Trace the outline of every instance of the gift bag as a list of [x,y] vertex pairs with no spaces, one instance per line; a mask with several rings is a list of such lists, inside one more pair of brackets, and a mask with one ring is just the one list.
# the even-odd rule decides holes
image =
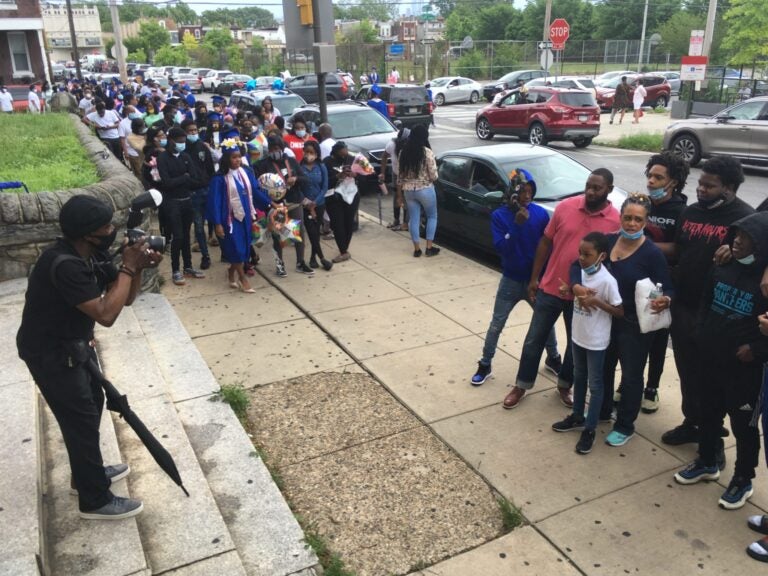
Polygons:
[[636,282],[635,291],[635,301],[637,314],[641,332],[647,333],[669,328],[671,324],[671,314],[669,308],[658,313],[652,311],[649,297],[651,293],[655,288],[655,284],[649,278],[645,278]]
[[268,221],[266,212],[256,209],[256,216],[252,222],[252,245],[259,247],[263,245],[265,240],[265,236],[268,230]]
[[301,220],[289,219],[283,224],[278,233],[282,245],[285,246],[289,244],[294,244],[302,242],[301,229]]

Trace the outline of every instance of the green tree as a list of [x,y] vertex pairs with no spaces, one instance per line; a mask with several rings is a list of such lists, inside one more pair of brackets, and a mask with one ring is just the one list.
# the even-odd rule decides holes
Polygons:
[[155,22],[145,22],[141,24],[139,31],[139,36],[148,54],[153,54],[163,47],[170,46],[170,35],[167,30]]
[[731,51],[730,63],[740,65],[751,64],[758,60],[762,60],[768,57],[768,43],[766,39],[766,30],[768,30],[768,12],[764,3],[751,0],[731,0],[731,5],[725,14],[724,18],[728,25],[728,33],[724,38],[722,44],[723,48]]
[[465,6],[462,6],[453,11],[448,17],[445,22],[445,27],[444,31],[446,39],[450,41],[461,41],[467,36],[473,36],[478,22],[477,12]]
[[346,19],[354,20],[386,21],[392,18],[398,9],[398,5],[390,0],[353,0],[346,0],[339,5]]
[[168,7],[168,16],[174,20],[178,24],[196,24],[200,19],[196,12],[186,4],[182,2],[177,2],[176,5]]
[[371,44],[377,42],[378,38],[378,30],[367,20],[362,20],[360,23],[350,27],[344,33],[339,35],[340,44]]
[[686,11],[682,11],[673,15],[669,20],[662,24],[658,31],[662,38],[660,50],[669,53],[675,57],[689,54],[688,52],[691,30],[705,29],[706,14],[697,14]]
[[217,50],[222,50],[235,43],[229,30],[225,28],[214,28],[214,29],[207,31],[204,37],[202,44],[203,46]]
[[147,55],[143,48],[139,48],[138,50],[128,53],[128,61],[132,62],[143,63],[147,63],[148,59]]
[[[553,5],[552,18],[565,18],[570,26],[570,40],[587,40],[592,38],[593,32],[593,4],[587,0],[560,0]],[[546,0],[532,0],[524,7],[519,22],[510,22],[507,31],[507,38],[522,40],[541,40],[543,35],[543,28]]]
[[185,30],[185,32],[182,38],[182,45],[184,46],[188,53],[190,53],[197,49],[199,45],[197,40],[193,34],[189,30]]
[[506,38],[507,28],[509,23],[519,19],[521,13],[512,6],[507,4],[498,4],[480,9],[477,16],[474,32],[473,39],[478,40],[502,40]]
[[225,26],[236,25],[243,29],[249,27],[258,28],[273,27],[277,24],[273,14],[268,10],[254,6],[234,9],[222,8],[215,10],[207,10],[202,13],[200,19],[203,25],[208,26]]
[[242,51],[238,46],[233,44],[226,48],[226,52],[228,64],[228,68],[234,72],[241,73],[244,71],[244,61]]
[[[602,0],[595,5],[593,22],[594,30],[591,38],[598,39],[638,39],[641,35],[645,0]],[[660,24],[670,19],[672,15],[680,11],[682,6],[681,0],[654,0],[654,5],[648,9],[647,31],[656,30]]]
[[143,50],[146,53],[145,45],[142,39],[137,36],[123,38],[123,43],[128,51],[129,52],[135,52],[139,50]]
[[160,66],[185,66],[188,64],[189,58],[185,48],[181,45],[177,46],[170,46],[170,44],[158,49],[154,57],[154,64]]

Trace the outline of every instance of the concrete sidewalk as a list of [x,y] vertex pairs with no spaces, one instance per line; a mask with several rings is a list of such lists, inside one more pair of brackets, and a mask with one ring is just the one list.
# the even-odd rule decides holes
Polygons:
[[[424,570],[423,574],[447,576],[529,574],[599,575],[640,574],[751,574],[759,568],[743,551],[757,537],[746,525],[747,516],[768,510],[768,487],[762,459],[751,503],[736,512],[718,509],[716,501],[730,480],[735,455],[732,436],[727,444],[728,467],[719,482],[685,487],[676,484],[671,475],[695,456],[695,445],[673,448],[660,444],[661,433],[680,422],[679,386],[670,353],[660,391],[662,406],[657,414],[639,416],[636,436],[623,448],[610,448],[602,442],[611,425],[601,423],[593,453],[583,457],[573,452],[578,434],[556,434],[549,427],[568,412],[558,401],[553,379],[541,371],[535,388],[514,411],[503,410],[500,403],[514,380],[531,311],[521,304],[512,312],[494,362],[494,376],[479,389],[468,384],[479,357],[499,278],[497,273],[444,248],[439,257],[414,259],[408,236],[390,231],[364,217],[351,245],[352,260],[309,278],[291,271],[286,279],[276,279],[267,249],[263,249],[259,273],[253,280],[260,302],[226,287],[224,265],[214,264],[207,279],[178,287],[167,284],[164,291],[220,383],[247,378],[250,386],[350,366],[363,366],[499,492],[520,507],[530,525]],[[233,365],[239,332],[256,325],[262,329],[248,329],[254,354]],[[290,334],[301,334],[302,349],[314,349],[312,356],[298,353]],[[617,130],[643,129],[643,125],[613,127]],[[562,350],[565,335],[561,322],[558,327]],[[329,242],[328,255],[336,254]]]
[[603,145],[615,145],[623,135],[654,134],[663,135],[666,128],[672,121],[668,110],[664,113],[656,113],[650,108],[644,109],[644,116],[640,119],[638,124],[632,124],[632,112],[630,111],[625,114],[622,124],[619,124],[619,116],[617,113],[613,124],[609,124],[610,114],[601,114],[600,134],[593,141]]

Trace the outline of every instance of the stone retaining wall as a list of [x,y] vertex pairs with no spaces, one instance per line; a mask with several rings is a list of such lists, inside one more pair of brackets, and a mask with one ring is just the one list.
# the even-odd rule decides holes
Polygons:
[[[134,197],[143,192],[143,186],[128,169],[109,152],[104,145],[80,120],[78,116],[70,114],[73,126],[87,154],[95,166],[100,181],[87,187],[31,194],[0,192],[0,282],[15,278],[26,277],[43,249],[61,234],[58,222],[61,207],[72,195],[81,194],[94,196],[113,206],[115,213],[113,221],[119,230],[125,227],[129,207]],[[157,291],[159,286],[157,270],[147,270],[143,282],[145,290]]]

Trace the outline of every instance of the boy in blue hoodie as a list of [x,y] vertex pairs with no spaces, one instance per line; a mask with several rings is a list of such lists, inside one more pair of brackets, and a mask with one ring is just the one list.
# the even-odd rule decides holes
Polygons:
[[[476,372],[471,379],[471,385],[481,386],[491,374],[491,363],[497,347],[498,340],[510,313],[520,300],[526,300],[529,304],[527,288],[531,275],[536,249],[549,221],[549,214],[544,208],[532,202],[535,196],[537,187],[532,175],[524,169],[517,168],[510,173],[510,185],[504,195],[504,204],[492,213],[491,223],[494,245],[501,259],[503,273],[497,292],[491,322],[486,334],[482,356]],[[546,342],[547,357],[546,364],[552,371],[559,370],[561,362],[553,327]]]

